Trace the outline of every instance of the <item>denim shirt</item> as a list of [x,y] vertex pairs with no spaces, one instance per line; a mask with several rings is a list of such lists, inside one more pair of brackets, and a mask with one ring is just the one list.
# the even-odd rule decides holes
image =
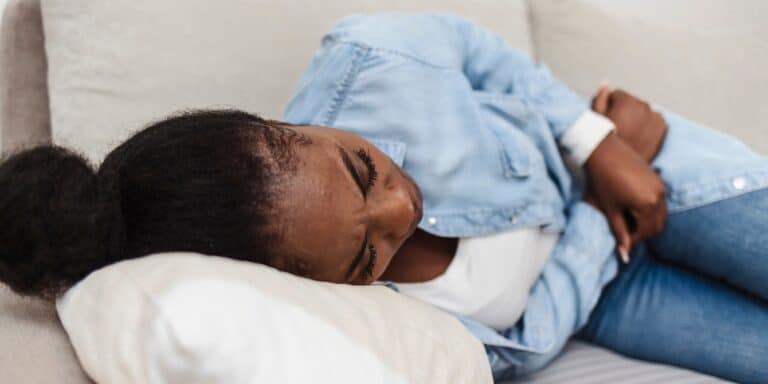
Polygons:
[[[395,14],[347,17],[325,36],[283,117],[290,123],[327,126],[343,129],[366,138],[414,177],[424,195],[424,216],[418,227],[437,236],[468,237],[533,226],[561,234],[558,244],[530,292],[525,313],[516,326],[501,333],[469,319],[460,319],[485,345],[496,378],[520,375],[539,369],[557,354],[570,336],[585,324],[604,287],[617,273],[614,238],[602,213],[580,201],[581,185],[564,162],[559,138],[588,107],[588,102],[554,78],[546,67],[535,63],[523,53],[507,46],[499,37],[455,16]],[[733,138],[663,111],[669,127],[665,144],[653,164],[668,187],[668,210],[675,212],[768,186],[768,162]]]

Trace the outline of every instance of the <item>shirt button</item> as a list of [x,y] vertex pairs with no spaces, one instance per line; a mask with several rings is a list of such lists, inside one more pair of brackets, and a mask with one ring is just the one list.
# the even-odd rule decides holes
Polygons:
[[517,214],[513,214],[509,217],[509,221],[513,224],[516,223],[518,219],[518,215]]
[[427,223],[431,226],[433,226],[437,223],[437,219],[434,217],[430,217],[427,219]]
[[741,190],[745,188],[747,184],[747,180],[745,178],[741,177],[737,177],[732,180],[732,184],[735,189],[740,190]]

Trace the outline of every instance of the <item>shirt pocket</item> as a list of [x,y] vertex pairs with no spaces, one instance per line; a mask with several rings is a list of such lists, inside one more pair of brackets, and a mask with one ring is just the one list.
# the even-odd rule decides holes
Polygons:
[[530,110],[518,98],[505,94],[492,93],[483,91],[473,91],[474,95],[488,129],[492,131],[499,145],[500,151],[500,159],[504,178],[508,179],[517,178],[525,178],[530,177],[535,148],[531,139],[518,128],[525,124],[530,117]]

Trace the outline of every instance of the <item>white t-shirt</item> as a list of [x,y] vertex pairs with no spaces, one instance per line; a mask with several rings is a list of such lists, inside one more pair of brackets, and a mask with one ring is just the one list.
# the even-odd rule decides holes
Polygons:
[[529,290],[540,274],[559,237],[558,233],[546,233],[537,228],[525,228],[481,237],[461,238],[454,257],[445,272],[436,278],[426,282],[414,283],[394,283],[401,293],[429,303],[452,314],[470,318],[498,330],[502,330],[513,326],[521,316],[526,306]]

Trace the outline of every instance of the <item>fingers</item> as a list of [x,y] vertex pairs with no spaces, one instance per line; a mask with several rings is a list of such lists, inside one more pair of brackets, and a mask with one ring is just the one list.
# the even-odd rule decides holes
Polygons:
[[632,243],[642,242],[644,240],[650,237],[655,233],[655,229],[657,220],[655,211],[652,210],[647,212],[641,213],[632,212],[633,217],[634,216],[637,223],[637,229],[632,233],[631,238]]
[[668,216],[668,208],[666,203],[666,199],[664,198],[661,205],[659,209],[661,213],[657,217],[656,227],[656,231],[654,235],[661,233],[664,229]]
[[631,248],[631,235],[623,214],[621,209],[614,208],[607,212],[606,211],[606,216],[615,238],[616,238],[617,250],[621,258],[623,263],[627,264],[629,261],[629,251]]
[[634,244],[643,241],[660,233],[664,228],[668,214],[666,200],[664,196],[664,192],[660,192],[655,201],[642,211],[633,210],[632,213],[635,218],[637,225],[635,232],[631,236],[631,242]]
[[636,108],[642,110],[643,114],[649,116],[653,112],[649,103],[622,89],[614,89],[610,94],[608,103],[615,105],[631,105]]
[[611,94],[611,90],[607,84],[603,83],[601,85],[592,101],[592,110],[605,116],[608,112],[609,99]]
[[662,232],[665,226],[668,214],[667,206],[665,196],[662,192],[662,194],[655,210],[654,219],[652,230],[649,237],[657,235]]
[[610,97],[614,102],[637,101],[642,101],[631,94],[627,92],[622,89],[617,88],[610,93]]

